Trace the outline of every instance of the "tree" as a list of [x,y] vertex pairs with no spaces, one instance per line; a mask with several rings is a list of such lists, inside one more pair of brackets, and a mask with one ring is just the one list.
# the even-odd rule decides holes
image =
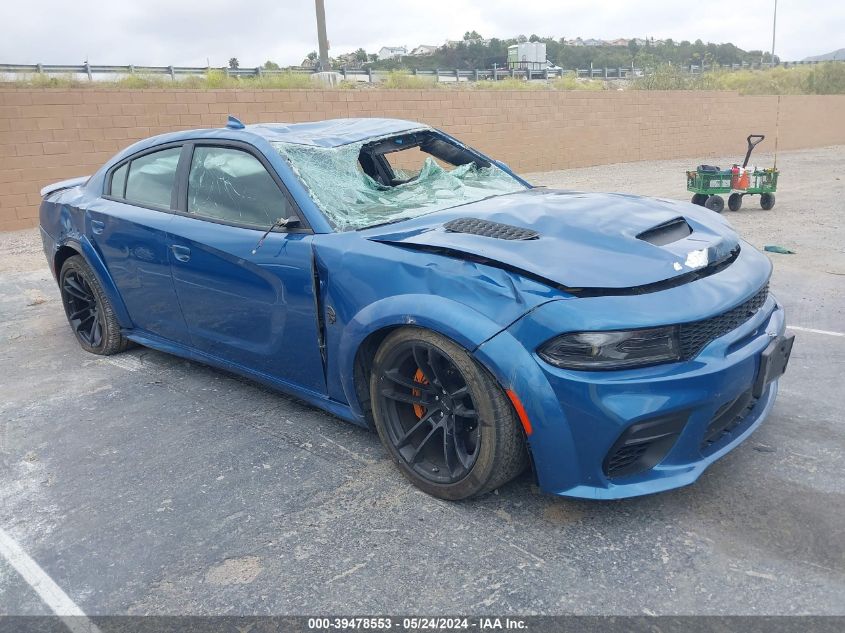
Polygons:
[[632,58],[636,56],[639,51],[640,47],[634,39],[630,39],[628,43],[628,48]]
[[529,36],[529,41],[532,42],[538,42],[542,39],[538,36],[539,35],[533,34]]
[[263,69],[268,70],[280,70],[280,66],[276,63],[269,60],[263,64]]
[[308,60],[315,61],[318,57],[318,55],[316,51],[311,51],[306,56]]
[[473,31],[466,31],[463,37],[464,40],[478,40],[483,39],[482,37],[477,31],[473,30]]
[[228,63],[228,67],[231,69],[238,69],[239,67],[239,62],[237,58],[235,57],[231,57]]
[[360,48],[355,51],[354,55],[356,60],[360,62],[368,62],[368,56],[366,52],[363,48]]
[[525,35],[521,34],[517,36],[517,42],[519,43],[523,43],[527,42],[527,39]]

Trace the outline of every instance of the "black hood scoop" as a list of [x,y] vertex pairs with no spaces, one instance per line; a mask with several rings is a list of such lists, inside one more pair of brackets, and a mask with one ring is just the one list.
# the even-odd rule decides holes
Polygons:
[[452,220],[443,225],[446,231],[453,233],[464,233],[505,240],[531,240],[539,238],[540,234],[536,231],[522,227],[476,218],[465,217]]
[[636,237],[641,240],[648,242],[656,246],[661,246],[675,242],[687,237],[692,233],[692,229],[683,217],[677,217],[640,233]]

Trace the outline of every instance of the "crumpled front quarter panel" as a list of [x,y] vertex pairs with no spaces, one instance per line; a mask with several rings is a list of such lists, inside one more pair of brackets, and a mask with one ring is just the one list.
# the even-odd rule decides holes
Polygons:
[[326,323],[326,342],[328,362],[328,387],[330,397],[348,402],[360,415],[353,378],[355,354],[367,336],[378,330],[404,325],[424,327],[445,335],[471,351],[538,305],[562,296],[560,292],[534,281],[494,267],[406,249],[369,240],[356,232],[314,236],[316,266],[320,282],[320,295],[327,312],[334,312],[337,321]]

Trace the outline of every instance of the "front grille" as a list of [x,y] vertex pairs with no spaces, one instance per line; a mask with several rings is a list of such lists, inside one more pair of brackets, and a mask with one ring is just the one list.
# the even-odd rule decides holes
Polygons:
[[695,357],[706,345],[740,326],[753,316],[763,305],[768,297],[769,287],[768,282],[751,298],[738,306],[719,315],[700,321],[681,324],[679,328],[680,348],[682,358],[687,359]]
[[742,425],[759,400],[753,397],[752,391],[748,390],[732,401],[722,406],[716,413],[713,419],[705,430],[700,446],[701,451],[706,451],[721,443],[732,435],[733,431]]

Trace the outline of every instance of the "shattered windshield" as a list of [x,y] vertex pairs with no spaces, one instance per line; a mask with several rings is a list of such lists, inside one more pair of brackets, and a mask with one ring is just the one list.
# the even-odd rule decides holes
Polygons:
[[525,186],[494,164],[484,163],[465,149],[451,143],[429,131],[425,131],[329,148],[280,142],[273,143],[306,187],[313,200],[339,231],[351,230],[415,217],[496,195],[523,190]]

